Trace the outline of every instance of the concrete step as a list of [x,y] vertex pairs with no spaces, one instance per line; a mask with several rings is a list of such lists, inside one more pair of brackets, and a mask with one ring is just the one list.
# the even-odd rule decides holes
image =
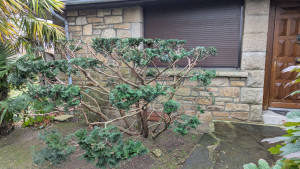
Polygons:
[[266,110],[268,111],[263,111],[263,120],[264,124],[275,125],[282,125],[287,119],[284,112],[280,113],[275,113],[275,112],[271,110]]

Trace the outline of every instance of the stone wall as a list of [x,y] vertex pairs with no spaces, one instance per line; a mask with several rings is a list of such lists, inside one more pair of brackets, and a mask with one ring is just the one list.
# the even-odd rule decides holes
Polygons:
[[[143,18],[142,7],[134,7],[116,8],[108,9],[90,10],[68,11],[66,13],[66,18],[69,24],[70,38],[73,39],[80,39],[86,42],[91,42],[91,39],[99,36],[108,38],[113,37],[125,38],[132,37],[143,37]],[[77,56],[84,55],[89,55],[88,49],[84,46],[83,50],[76,52]]]
[[241,71],[248,72],[248,77],[246,82],[246,86],[242,89],[241,94],[241,102],[245,103],[250,105],[250,121],[258,121],[262,120],[262,113],[263,91],[264,81],[265,63],[267,40],[268,24],[269,14],[270,0],[246,0],[245,3],[244,33],[243,38],[242,50]]
[[[232,71],[218,71],[217,69],[218,74],[217,78],[213,79],[212,83],[207,89],[212,92],[214,96],[212,97],[201,87],[195,82],[185,79],[183,87],[180,88],[175,99],[182,104],[187,114],[195,114],[198,104],[206,112],[199,117],[203,121],[210,121],[213,119],[236,120],[243,121],[251,121],[258,122],[262,120],[262,111],[263,89],[265,60],[267,39],[269,7],[270,0],[245,0],[244,26],[243,33],[242,53],[241,64],[241,69]],[[78,39],[88,42],[94,37],[102,36],[103,37],[118,37],[122,38],[131,37],[143,37],[143,12],[141,7],[126,7],[124,8],[103,9],[95,10],[73,11],[67,11],[66,16],[70,26],[71,38]],[[88,50],[85,48],[77,52],[78,55],[89,55]],[[212,105],[214,97],[216,102]]]

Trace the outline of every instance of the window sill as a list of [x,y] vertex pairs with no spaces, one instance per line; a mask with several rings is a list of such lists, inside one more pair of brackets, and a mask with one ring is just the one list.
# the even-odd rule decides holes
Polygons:
[[218,71],[217,69],[217,77],[232,77],[243,78],[247,78],[248,76],[248,72],[238,71],[239,70],[235,71]]

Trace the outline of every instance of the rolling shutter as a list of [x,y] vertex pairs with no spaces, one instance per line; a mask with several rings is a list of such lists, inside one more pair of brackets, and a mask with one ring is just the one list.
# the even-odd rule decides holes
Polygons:
[[[239,67],[240,57],[241,15],[242,0],[184,0],[185,1],[163,4],[158,4],[144,7],[145,34],[145,38],[177,39],[183,39],[187,40],[186,48],[189,48],[199,46],[215,46],[218,51],[218,55],[214,57],[211,57],[201,63],[197,66],[210,67],[232,67],[236,68]],[[183,66],[186,64],[182,62],[177,65]]]

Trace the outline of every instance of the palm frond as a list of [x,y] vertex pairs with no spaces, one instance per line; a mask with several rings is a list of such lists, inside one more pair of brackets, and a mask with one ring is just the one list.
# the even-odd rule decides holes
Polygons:
[[4,43],[0,41],[0,79],[4,77],[4,76],[8,74],[9,68],[14,61],[15,61],[15,57],[14,56],[16,53],[15,49],[7,42]]
[[30,40],[34,40],[34,44],[37,40],[37,42],[42,43],[48,43],[64,37],[63,29],[56,25],[49,23],[45,20],[39,20],[36,16],[46,19],[46,13],[50,11],[51,8],[57,11],[61,12],[64,7],[64,3],[59,0],[0,0],[0,41],[9,41],[16,44],[17,40],[22,40],[16,45],[22,44],[22,45],[30,42]]

